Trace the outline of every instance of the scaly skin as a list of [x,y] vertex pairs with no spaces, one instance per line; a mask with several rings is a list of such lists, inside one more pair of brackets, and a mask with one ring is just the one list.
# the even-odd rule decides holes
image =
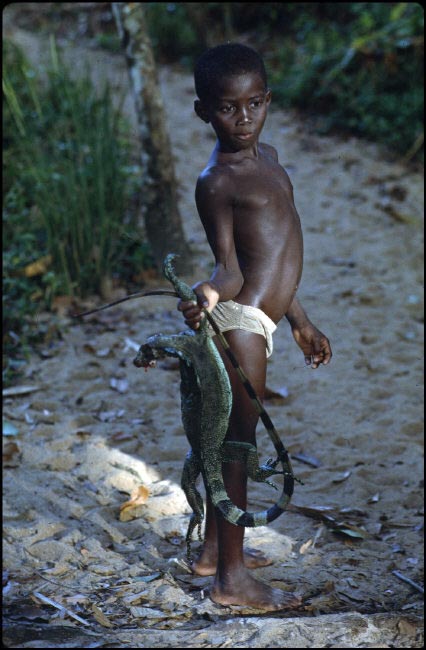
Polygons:
[[[199,538],[204,511],[202,498],[195,485],[198,477],[201,472],[209,495],[214,505],[228,521],[236,525],[251,527],[264,525],[274,520],[284,511],[292,495],[294,482],[292,470],[288,456],[270,420],[232,354],[223,336],[217,332],[225,348],[254,402],[273,442],[278,455],[276,461],[268,460],[266,464],[260,467],[256,448],[248,443],[225,442],[232,402],[232,392],[227,372],[214,342],[206,333],[207,319],[214,325],[212,317],[206,312],[207,317],[197,331],[167,336],[159,334],[150,337],[140,349],[134,361],[136,367],[147,367],[153,365],[156,360],[169,356],[178,358],[180,363],[181,383],[181,407],[183,424],[191,449],[185,460],[181,483],[192,512],[186,538],[190,558],[190,542],[194,528],[198,526]],[[254,481],[271,483],[267,479],[274,474],[284,474],[283,492],[275,504],[267,510],[257,513],[251,513],[240,509],[229,499],[224,486],[222,472],[222,462],[245,461],[248,475]],[[178,295],[184,300],[196,300],[195,294],[189,286],[175,276],[172,265],[174,255],[168,255],[164,263],[164,276],[172,283]],[[279,461],[284,471],[274,469]]]

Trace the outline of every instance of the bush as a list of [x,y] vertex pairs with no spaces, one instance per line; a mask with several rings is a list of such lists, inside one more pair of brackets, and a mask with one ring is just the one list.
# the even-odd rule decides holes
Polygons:
[[356,134],[383,143],[399,153],[405,153],[423,131],[423,13],[419,5],[406,3],[347,3],[335,6],[338,14],[332,19],[328,3],[324,3],[324,15],[320,21],[313,18],[304,23],[300,17],[295,23],[295,34],[285,40],[277,52],[270,57],[272,70],[271,83],[275,97],[284,106],[295,106],[323,117],[319,122],[322,132],[338,129]]
[[421,143],[423,128],[423,78],[424,20],[422,7],[416,3],[361,2],[353,3],[147,3],[148,22],[158,60],[168,62],[179,61],[191,67],[199,54],[209,46],[228,40],[241,40],[250,44],[265,57],[275,104],[285,107],[296,107],[316,118],[317,128],[324,133],[337,129],[382,143],[399,153],[406,153],[415,142]]
[[43,79],[38,77],[17,47],[5,42],[4,47],[3,91],[4,105],[3,128],[4,160],[3,193],[3,220],[4,262],[3,271],[4,337],[5,357],[20,355],[28,343],[35,339],[37,328],[28,326],[35,311],[50,306],[53,297],[64,294],[82,297],[92,293],[100,293],[116,277],[124,281],[152,263],[149,248],[137,235],[136,182],[139,166],[128,166],[132,156],[130,142],[118,109],[113,109],[110,90],[107,85],[100,97],[96,93],[88,76],[75,81],[59,59],[52,41],[52,65]]

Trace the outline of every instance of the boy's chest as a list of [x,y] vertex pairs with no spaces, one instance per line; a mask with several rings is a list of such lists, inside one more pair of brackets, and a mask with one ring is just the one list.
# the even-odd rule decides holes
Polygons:
[[235,189],[235,197],[234,204],[236,208],[246,211],[259,210],[268,207],[279,207],[292,201],[292,188],[287,175],[279,165],[266,165],[253,165],[248,168],[245,173],[239,173],[236,178]]

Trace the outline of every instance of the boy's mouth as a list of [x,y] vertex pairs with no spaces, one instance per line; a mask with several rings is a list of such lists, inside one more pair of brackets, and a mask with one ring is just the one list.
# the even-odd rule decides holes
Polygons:
[[238,133],[234,135],[239,139],[246,140],[252,137],[253,135],[253,133]]

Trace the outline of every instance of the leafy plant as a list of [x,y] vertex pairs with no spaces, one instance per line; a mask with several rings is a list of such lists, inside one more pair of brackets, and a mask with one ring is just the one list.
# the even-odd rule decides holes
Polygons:
[[149,28],[158,60],[168,62],[179,61],[191,67],[199,54],[208,47],[228,40],[248,42],[265,57],[275,104],[286,107],[296,107],[312,117],[319,130],[324,133],[337,129],[343,133],[352,133],[386,144],[390,149],[404,154],[411,149],[420,157],[422,149],[424,90],[423,79],[424,19],[421,4],[404,2],[298,3],[225,3],[208,2],[204,3],[146,3]]
[[132,155],[130,140],[118,108],[114,108],[110,90],[107,84],[101,94],[96,93],[88,73],[82,79],[74,79],[60,60],[55,45],[52,40],[51,66],[43,77],[34,71],[20,50],[8,42],[4,43],[3,96],[4,101],[3,136],[4,151],[3,202],[3,233],[4,249],[3,266],[4,342],[8,372],[11,366],[7,361],[34,339],[27,325],[38,309],[49,307],[55,296],[63,294],[78,296],[101,292],[116,277],[125,282],[142,269],[151,266],[152,260],[149,248],[138,235],[137,176],[140,171],[138,165],[131,165]]
[[337,14],[333,19],[328,8],[329,3],[325,3],[325,14],[320,21],[313,17],[304,24],[300,19],[295,22],[295,37],[287,38],[271,61],[273,70],[271,81],[275,96],[282,105],[299,107],[309,112],[323,116],[318,122],[323,133],[335,128],[354,133],[385,144],[393,150],[404,153],[423,132],[423,14],[419,5],[407,3],[347,3],[337,6]]

